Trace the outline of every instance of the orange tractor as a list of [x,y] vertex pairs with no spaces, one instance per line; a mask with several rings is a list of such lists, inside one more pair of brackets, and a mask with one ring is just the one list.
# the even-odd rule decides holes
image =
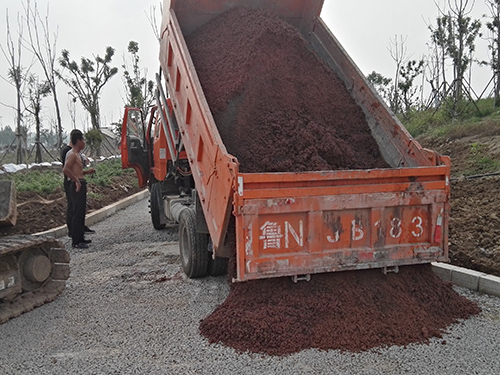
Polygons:
[[[319,16],[324,0],[231,0],[165,0],[160,53],[161,73],[157,75],[157,102],[146,125],[139,109],[127,108],[123,122],[121,146],[123,168],[135,168],[141,186],[150,186],[151,217],[154,227],[160,229],[170,221],[179,222],[179,243],[183,269],[190,278],[223,273],[229,256],[236,254],[236,281],[285,276],[291,276],[298,279],[317,273],[374,268],[380,268],[384,271],[397,271],[399,266],[448,260],[448,225],[450,186],[450,162],[448,158],[422,148],[408,133],[375,92]],[[203,24],[236,5],[271,10],[299,30],[310,46],[343,81],[354,99],[364,112],[373,137],[378,144],[384,159],[392,168],[387,169],[324,171],[297,173],[240,173],[237,159],[228,153],[216,126],[185,42],[184,37]],[[227,231],[234,216],[234,229]]]

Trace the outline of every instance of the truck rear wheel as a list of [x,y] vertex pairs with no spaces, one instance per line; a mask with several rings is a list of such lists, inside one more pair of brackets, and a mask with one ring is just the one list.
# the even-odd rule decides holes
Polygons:
[[184,272],[190,278],[196,278],[208,276],[207,275],[209,257],[208,246],[209,235],[202,233],[198,233],[196,230],[196,213],[194,209],[188,208],[183,211],[180,217],[179,226],[179,244],[181,260]]
[[208,271],[209,275],[214,276],[219,276],[223,275],[227,273],[228,258],[225,258],[217,257],[214,259],[210,256],[209,260]]
[[227,273],[228,258],[217,257],[213,258],[213,247],[212,242],[211,240],[208,246],[208,258],[209,256],[208,265],[208,274],[211,276],[219,276],[223,275]]
[[164,229],[166,225],[164,216],[162,200],[162,194],[161,185],[158,183],[152,183],[150,190],[150,210],[152,223],[154,228],[158,230]]

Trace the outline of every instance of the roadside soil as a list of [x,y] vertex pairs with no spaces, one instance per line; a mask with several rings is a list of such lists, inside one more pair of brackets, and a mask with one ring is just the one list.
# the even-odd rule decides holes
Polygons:
[[[65,224],[66,199],[62,185],[62,176],[61,178],[61,188],[54,193],[50,194],[27,192],[17,192],[17,208],[18,212],[16,225],[12,227],[0,227],[0,237],[17,234],[31,234],[40,232],[54,228]],[[114,177],[111,185],[107,186],[98,185],[92,182],[92,178],[87,179],[88,184],[87,203],[87,213],[94,211],[134,194],[140,191],[135,173],[127,171],[120,176]]]
[[478,149],[481,153],[480,157],[492,160],[500,160],[500,136],[489,134],[489,127],[477,127],[475,134],[447,140],[440,140],[424,138],[418,140],[425,147],[436,151],[441,154],[450,156],[452,165],[451,198],[451,207],[449,231],[449,245],[450,260],[452,264],[495,275],[500,277],[500,176],[495,175],[471,178],[466,178],[462,174],[477,168]]

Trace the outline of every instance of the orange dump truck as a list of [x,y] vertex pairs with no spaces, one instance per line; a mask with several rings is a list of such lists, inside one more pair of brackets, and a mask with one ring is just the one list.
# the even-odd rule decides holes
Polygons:
[[[298,279],[317,273],[374,268],[381,268],[384,272],[397,270],[399,266],[447,260],[450,162],[448,158],[422,148],[409,134],[370,86],[362,74],[320,18],[323,0],[165,0],[160,52],[161,73],[157,77],[157,105],[152,109],[148,123],[144,122],[139,109],[127,108],[124,116],[121,147],[123,168],[135,168],[141,186],[149,185],[152,223],[158,230],[170,222],[178,222],[181,259],[184,270],[190,278],[224,273],[228,258],[236,254],[236,281],[285,276],[291,276]],[[270,9],[281,18],[298,29],[314,51],[341,79],[365,115],[373,137],[377,142],[383,158],[392,168],[384,169],[327,171],[295,173],[240,173],[238,160],[227,152],[213,118],[184,38],[211,19],[236,6]]]

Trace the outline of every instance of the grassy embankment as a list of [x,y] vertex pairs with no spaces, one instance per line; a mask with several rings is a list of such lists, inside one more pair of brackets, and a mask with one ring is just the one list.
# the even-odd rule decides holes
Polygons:
[[[493,98],[479,100],[475,105],[469,102],[465,104],[457,111],[458,115],[453,119],[449,108],[444,105],[437,110],[433,109],[425,111],[416,111],[410,114],[407,119],[401,120],[410,133],[425,146],[429,145],[433,149],[444,154],[451,152],[452,164],[457,153],[462,153],[466,162],[460,165],[460,174],[466,175],[485,174],[500,171],[500,108],[495,108]],[[455,141],[458,145],[452,146]]]
[[[60,170],[48,169],[40,170],[24,170],[16,173],[0,175],[0,179],[11,179],[15,181],[16,190],[21,192],[26,191],[37,193],[55,193],[62,189],[62,173]],[[88,177],[89,183],[102,186],[106,186],[112,184],[113,177],[121,176],[124,174],[136,174],[132,169],[122,170],[120,159],[110,159],[96,163],[94,167],[96,171],[95,175]]]

